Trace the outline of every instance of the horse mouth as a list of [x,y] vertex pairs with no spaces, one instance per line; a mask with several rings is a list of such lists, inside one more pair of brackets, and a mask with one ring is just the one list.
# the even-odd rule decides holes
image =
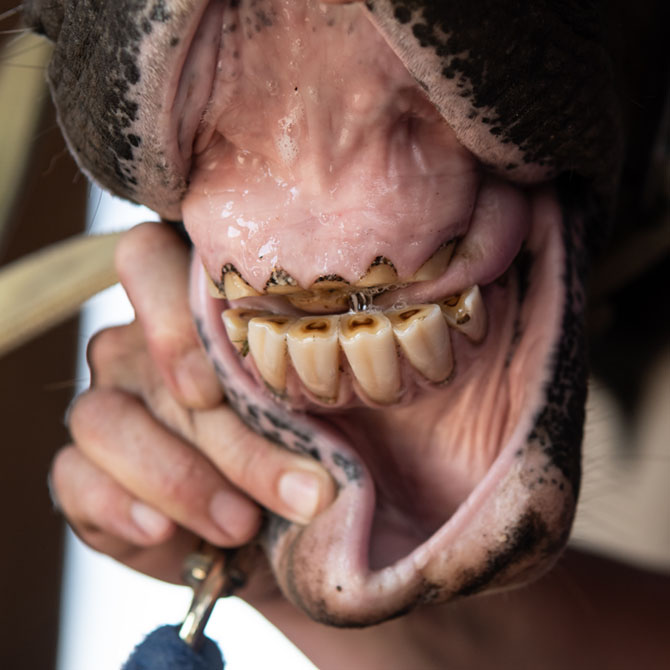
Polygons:
[[[421,603],[449,599],[524,581],[552,564],[567,539],[577,496],[582,373],[571,328],[578,320],[573,246],[552,185],[509,183],[464,148],[389,48],[382,75],[393,72],[395,88],[382,112],[373,100],[358,98],[359,118],[339,121],[336,110],[327,121],[339,140],[314,153],[324,100],[311,104],[308,81],[280,83],[266,114],[277,114],[267,137],[249,128],[250,145],[242,142],[244,120],[229,101],[251,97],[245,78],[217,65],[206,109],[186,117],[201,121],[180,123],[180,151],[191,164],[189,190],[182,204],[184,221],[194,243],[192,305],[203,339],[227,389],[229,402],[249,425],[272,441],[319,458],[340,486],[336,502],[305,528],[271,517],[263,534],[267,553],[284,593],[316,619],[339,626],[375,623]],[[205,20],[187,63],[197,63],[200,50],[211,54],[212,35],[231,34],[231,17],[219,2],[208,7],[224,33]],[[386,46],[366,20],[357,24],[379,52]],[[375,141],[395,147],[393,155],[375,150]],[[252,79],[254,52],[250,49],[248,79]]]
[[197,255],[193,261],[192,303],[201,333],[228,392],[229,401],[251,426],[272,441],[317,457],[332,474],[341,489],[335,503],[304,529],[274,517],[266,526],[265,545],[280,584],[293,600],[316,618],[335,625],[357,625],[377,622],[423,602],[448,599],[525,580],[551,566],[567,539],[576,500],[578,471],[554,461],[551,425],[542,425],[556,388],[566,315],[569,308],[565,232],[556,196],[551,186],[524,190],[528,220],[519,247],[502,271],[493,271],[490,280],[470,285],[466,266],[468,232],[450,247],[450,259],[435,278],[358,287],[331,277],[306,287],[288,281],[278,293],[270,279],[264,292],[251,287],[229,263],[215,283]]

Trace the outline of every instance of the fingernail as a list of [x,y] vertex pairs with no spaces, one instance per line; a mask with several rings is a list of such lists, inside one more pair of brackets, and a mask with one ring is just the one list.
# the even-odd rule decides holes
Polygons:
[[321,481],[316,475],[303,471],[289,471],[282,475],[279,481],[278,492],[281,499],[296,515],[296,521],[307,523],[315,516],[320,501]]
[[176,380],[181,393],[186,401],[191,405],[204,408],[213,406],[219,402],[222,396],[221,388],[210,361],[200,349],[192,349],[181,358],[175,371]]
[[256,507],[236,493],[222,489],[212,497],[210,504],[210,514],[215,523],[233,540],[237,541],[246,539],[252,535],[258,525],[259,519],[259,513]]
[[166,534],[173,523],[165,515],[151,507],[141,502],[135,501],[130,505],[130,515],[136,525],[148,536],[154,538],[159,538]]

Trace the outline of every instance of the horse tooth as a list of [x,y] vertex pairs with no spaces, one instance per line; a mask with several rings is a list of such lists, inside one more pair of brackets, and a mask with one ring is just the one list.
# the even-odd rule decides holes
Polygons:
[[281,268],[275,268],[272,272],[265,286],[265,293],[277,295],[285,295],[300,292],[303,290],[299,286],[294,278]]
[[322,317],[307,317],[299,319],[292,324],[287,334],[288,351],[294,368],[303,384],[318,397],[329,400],[333,400],[337,397],[339,369],[339,352],[338,329],[339,316],[324,316]]
[[287,299],[297,308],[310,313],[332,313],[346,310],[348,303],[348,297],[351,290],[350,284],[338,275],[326,275],[316,280],[307,291],[302,291],[288,295]]
[[225,296],[228,300],[234,300],[249,297],[256,297],[261,294],[253,288],[244,280],[233,266],[227,265],[223,271],[223,285]]
[[453,368],[453,359],[450,341],[449,330],[439,306],[435,304],[409,306],[404,309],[385,312],[392,325],[394,334],[405,356],[413,367],[429,380],[435,382],[441,382],[447,379]]
[[409,281],[414,282],[433,280],[443,275],[446,271],[452,257],[456,244],[455,239],[443,245],[410,277]]
[[391,324],[388,318],[379,313],[360,313],[341,317],[340,324],[339,340],[356,379],[370,399],[381,404],[387,404],[396,401],[400,388],[400,375],[398,358]]
[[383,256],[379,256],[373,262],[365,275],[362,276],[354,285],[358,287],[370,287],[397,283],[398,279],[397,271],[391,262]]
[[286,386],[287,353],[286,334],[294,321],[288,317],[273,315],[252,318],[249,322],[248,333],[248,345],[257,367],[265,382],[273,389],[277,391],[283,391]]
[[303,311],[315,314],[320,314],[333,313],[346,310],[349,303],[349,293],[341,291],[337,289],[326,289],[328,290],[309,291],[305,291],[288,295],[287,298],[292,305]]
[[243,309],[227,309],[222,314],[222,320],[228,336],[231,342],[242,355],[246,356],[249,350],[248,339],[248,326],[251,319],[256,317],[269,315],[269,313],[264,311]]
[[220,299],[226,297],[225,292],[211,277],[203,263],[203,268],[205,275],[207,283],[208,294],[212,297]]
[[440,302],[440,306],[449,326],[463,333],[472,341],[477,343],[482,341],[486,335],[488,318],[485,305],[478,285],[474,285],[465,291],[459,296],[452,296]]

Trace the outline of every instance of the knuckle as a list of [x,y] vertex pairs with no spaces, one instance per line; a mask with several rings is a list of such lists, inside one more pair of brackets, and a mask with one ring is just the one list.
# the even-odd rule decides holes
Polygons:
[[49,494],[54,508],[65,514],[70,506],[68,493],[70,492],[72,486],[70,481],[78,456],[76,447],[70,445],[59,450],[52,459],[47,481]]
[[140,225],[132,228],[124,233],[119,240],[115,250],[115,265],[122,279],[124,275],[130,268],[131,271],[138,256],[144,250],[146,243],[146,234],[144,226]]
[[[255,487],[259,481],[269,482],[272,478],[272,472],[279,465],[274,455],[278,451],[272,444],[264,440],[242,423],[233,410],[227,407],[194,412],[192,418],[191,441],[196,444],[203,445],[204,452],[214,465],[216,470],[240,488],[247,490]],[[212,436],[225,436],[213,442]]]
[[109,556],[120,562],[125,563],[138,551],[137,547],[119,538],[114,536],[94,523],[89,521],[74,524],[70,521],[70,526],[74,533],[82,542],[95,551]]
[[74,439],[80,446],[93,440],[98,442],[109,425],[115,423],[123,414],[123,406],[126,401],[123,392],[112,389],[90,389],[79,395],[73,402],[70,408],[67,419],[69,429]]
[[88,365],[91,372],[91,386],[115,386],[128,376],[131,370],[141,369],[143,357],[143,333],[137,321],[127,325],[109,328],[96,333],[89,341],[86,352]]
[[134,274],[135,269],[142,267],[148,255],[154,256],[168,245],[174,244],[174,237],[164,224],[153,222],[148,222],[133,227],[122,235],[115,250],[115,263],[117,271],[123,283]]
[[160,322],[156,322],[150,324],[146,332],[147,341],[152,354],[155,360],[164,364],[174,364],[184,352],[189,343],[185,338],[183,333],[175,331],[174,324],[164,324]]
[[252,485],[259,480],[270,474],[272,467],[271,450],[262,449],[257,446],[247,445],[246,442],[253,442],[250,440],[240,443],[239,454],[236,459],[237,470],[239,479],[239,485],[245,488]]
[[118,498],[117,493],[114,487],[101,485],[93,487],[87,487],[82,496],[82,502],[85,506],[89,520],[95,525],[101,528],[107,527],[117,511],[118,505]]
[[92,523],[87,521],[77,521],[67,517],[68,524],[75,535],[85,544],[92,549],[104,553],[103,544],[103,539],[106,535],[99,527]]
[[107,495],[106,487],[95,486],[91,485],[90,474],[87,470],[86,463],[76,447],[71,445],[60,450],[53,459],[49,476],[49,488],[55,507],[59,510],[74,529],[84,535],[90,535],[94,530],[103,527],[99,522],[105,518],[105,510],[110,509],[111,500],[100,500]]
[[197,497],[201,497],[204,491],[204,473],[200,456],[192,448],[178,452],[170,464],[170,468],[162,473],[159,485],[162,495],[171,500],[185,502]]
[[80,435],[82,426],[86,424],[86,419],[91,403],[91,398],[96,392],[91,390],[87,390],[75,397],[68,408],[66,418],[66,423],[71,433],[76,440],[78,435]]
[[116,329],[107,329],[94,334],[88,342],[86,356],[89,367],[92,371],[97,372],[104,368],[118,356],[118,346],[119,334]]
[[77,449],[72,444],[59,450],[52,459],[49,475],[49,480],[51,487],[58,489],[62,488],[66,482],[77,455]]

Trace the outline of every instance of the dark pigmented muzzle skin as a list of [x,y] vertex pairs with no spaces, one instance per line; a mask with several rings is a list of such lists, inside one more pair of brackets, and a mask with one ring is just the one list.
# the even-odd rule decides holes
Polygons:
[[[465,123],[453,116],[462,109],[457,98],[467,99],[466,120],[482,126],[482,135],[469,141],[475,154],[482,154],[476,147],[496,140],[502,145],[518,147],[519,156],[493,166],[511,178],[532,179],[534,174],[555,175],[566,173],[578,175],[593,187],[604,202],[610,198],[617,181],[621,147],[621,128],[609,57],[601,41],[602,20],[600,3],[511,0],[503,3],[494,0],[442,2],[427,2],[419,0],[393,0],[386,2],[371,0],[367,5],[381,28],[409,68],[451,125]],[[428,76],[424,65],[429,58],[439,77]],[[491,163],[484,154],[482,159],[485,164]]]
[[170,127],[166,127],[164,89],[174,72],[175,63],[170,60],[183,38],[184,27],[198,8],[198,2],[167,2],[159,1],[107,2],[84,0],[80,2],[27,2],[25,9],[26,22],[44,32],[56,44],[48,72],[48,78],[59,121],[70,149],[84,172],[103,187],[120,196],[147,205],[171,219],[180,219],[179,202],[185,190],[187,174],[176,153],[169,146]]
[[[504,3],[487,0],[473,3],[463,0],[448,3],[413,0],[370,0],[365,4],[378,28],[452,126],[461,130],[461,140],[485,164],[514,180],[528,181],[569,172],[575,181],[584,180],[603,207],[610,201],[617,177],[621,142],[618,115],[608,57],[600,41],[601,20],[599,3],[512,0]],[[84,171],[102,186],[116,194],[154,208],[168,218],[179,219],[179,202],[187,185],[188,168],[168,146],[170,129],[160,125],[164,89],[173,56],[193,15],[203,11],[202,0],[136,0],[132,2],[45,2],[30,0],[24,4],[26,21],[55,41],[56,47],[49,69],[49,79],[60,122],[72,150]]]
[[[555,178],[562,207],[565,300],[562,309],[561,331],[543,401],[526,439],[527,452],[539,455],[561,480],[558,509],[549,514],[530,508],[508,522],[505,541],[470,565],[462,563],[448,584],[428,572],[397,604],[357,614],[324,600],[323,583],[329,578],[307,562],[314,536],[275,517],[267,528],[268,553],[283,591],[315,618],[333,625],[371,624],[425,602],[461,597],[523,580],[552,564],[567,539],[579,489],[581,444],[586,384],[584,333],[584,285],[588,254],[585,229],[603,224],[618,175],[620,131],[607,54],[600,42],[599,3],[512,0],[505,2],[371,0],[363,4],[370,18],[462,142],[487,169],[517,183],[532,184]],[[51,2],[26,1],[26,20],[57,44],[48,75],[61,126],[73,152],[85,172],[111,192],[153,208],[166,218],[179,220],[190,167],[177,148],[168,92],[178,76],[179,56],[206,4],[195,0],[163,0]],[[318,447],[318,431],[300,430],[300,422],[281,408],[261,407],[234,375],[221,368],[230,403],[250,426],[276,443],[312,454]],[[539,500],[555,485],[541,477],[518,480]],[[340,459],[342,486],[357,484],[350,481]],[[211,336],[201,322],[203,340],[208,347]],[[308,433],[316,444],[304,445],[300,440]]]

